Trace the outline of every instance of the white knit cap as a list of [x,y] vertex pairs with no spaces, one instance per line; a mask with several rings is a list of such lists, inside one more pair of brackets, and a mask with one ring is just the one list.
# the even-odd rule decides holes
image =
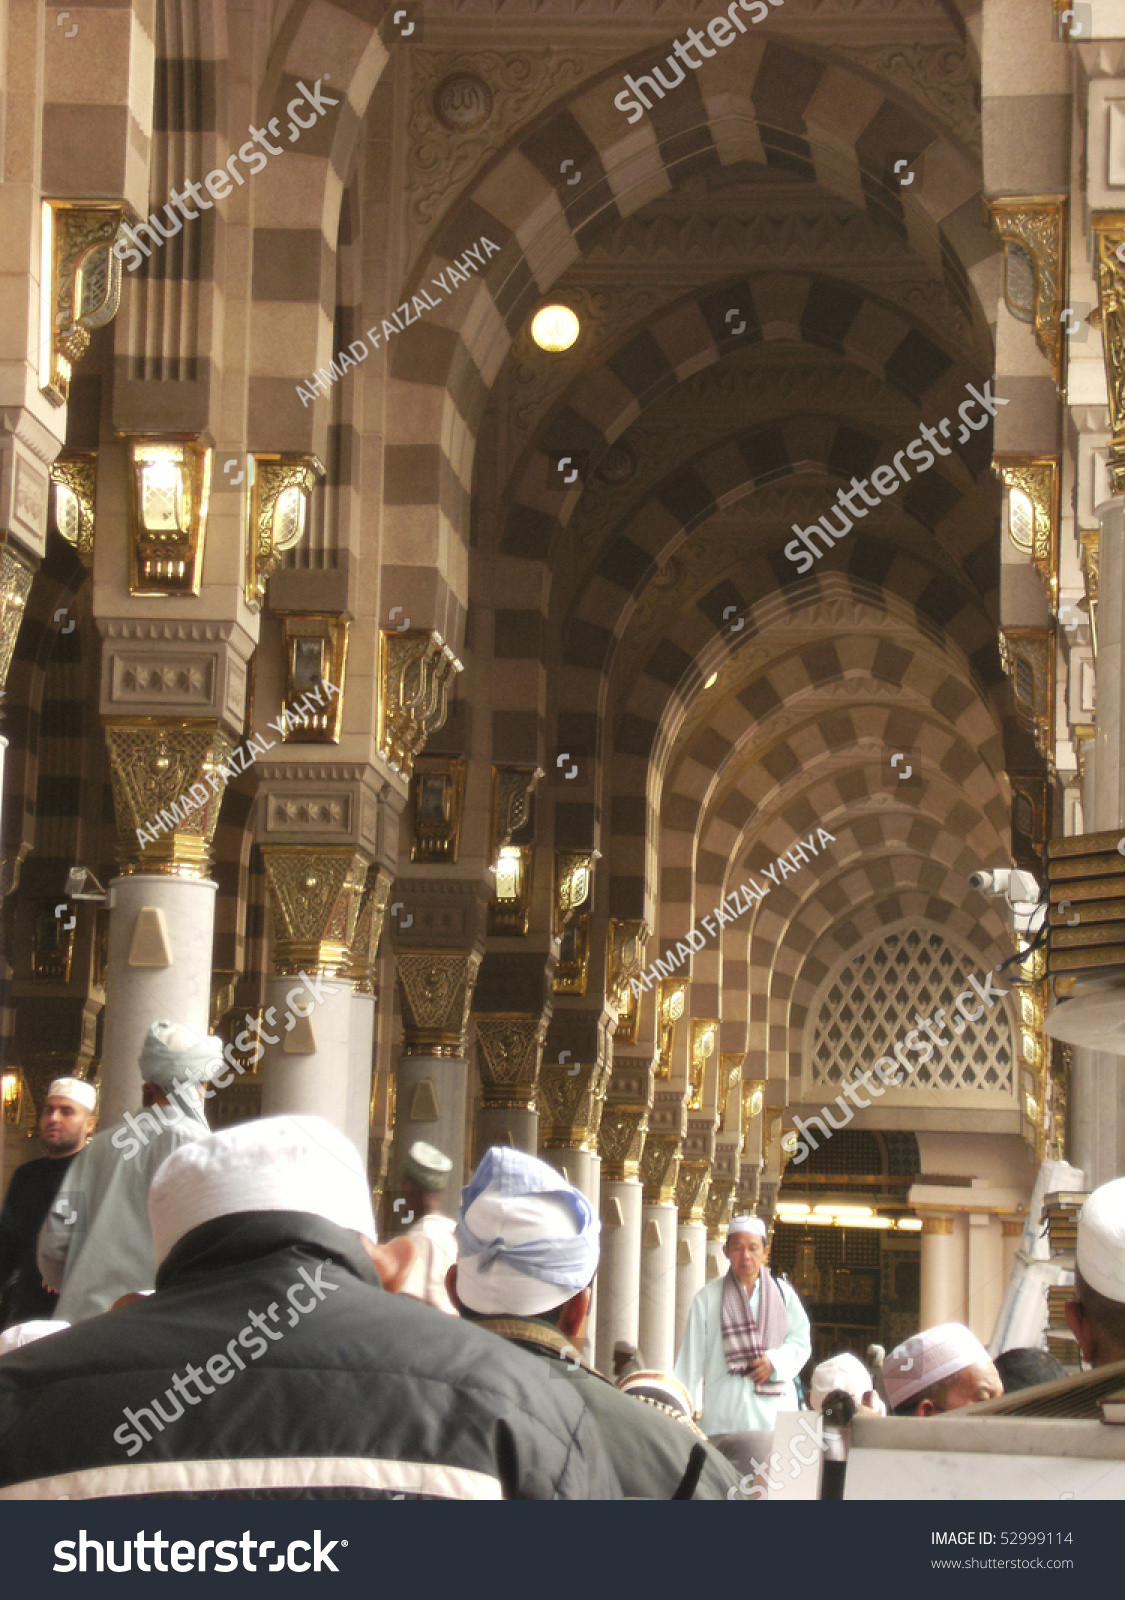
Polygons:
[[763,1219],[747,1214],[733,1217],[729,1223],[727,1231],[727,1240],[738,1233],[747,1233],[758,1236],[764,1240],[767,1238],[767,1226]]
[[854,1399],[857,1405],[862,1404],[864,1395],[872,1391],[874,1387],[871,1375],[855,1355],[849,1352],[845,1352],[821,1363],[814,1369],[811,1379],[809,1400],[811,1408],[820,1411],[828,1395],[838,1390],[844,1390]]
[[967,1368],[992,1361],[988,1353],[967,1327],[958,1323],[947,1323],[917,1334],[894,1349],[884,1363],[883,1378],[888,1401],[892,1410],[915,1395]]
[[1077,1269],[1085,1283],[1096,1292],[1115,1302],[1125,1302],[1125,1178],[1118,1178],[1093,1191],[1085,1201],[1078,1221],[1076,1260]]
[[55,1096],[66,1098],[83,1107],[89,1112],[94,1112],[97,1099],[96,1090],[92,1084],[74,1077],[63,1077],[52,1081],[48,1089],[48,1098]]
[[32,1320],[26,1322],[15,1324],[0,1332],[0,1355],[4,1354],[30,1344],[45,1336],[69,1327],[70,1323],[66,1321],[44,1320]]
[[367,1177],[354,1145],[328,1121],[312,1115],[290,1115],[242,1122],[176,1150],[159,1168],[149,1191],[149,1210],[156,1260],[158,1266],[182,1237],[208,1221],[243,1212],[279,1211],[308,1213],[378,1242]]

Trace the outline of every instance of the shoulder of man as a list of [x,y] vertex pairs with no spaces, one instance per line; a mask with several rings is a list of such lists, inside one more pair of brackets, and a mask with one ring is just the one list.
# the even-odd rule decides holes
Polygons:
[[[625,1494],[629,1498],[670,1499],[683,1480],[694,1444],[704,1443],[707,1459],[694,1499],[725,1499],[728,1488],[738,1483],[738,1473],[716,1449],[683,1424],[644,1400],[622,1392],[599,1374],[573,1374],[574,1383],[598,1425]],[[577,1381],[581,1376],[589,1379],[585,1383]]]

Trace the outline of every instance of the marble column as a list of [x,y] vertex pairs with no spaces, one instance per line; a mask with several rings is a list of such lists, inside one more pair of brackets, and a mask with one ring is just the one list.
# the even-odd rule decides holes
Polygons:
[[[591,1064],[543,1061],[539,1085],[541,1159],[553,1166],[589,1199],[596,1216],[600,1214],[600,1159],[597,1148],[607,1075],[605,1067],[598,1062]],[[598,1312],[598,1280],[595,1276],[586,1333],[586,1359],[592,1361],[596,1347]]]
[[639,1344],[641,1250],[643,1197],[639,1171],[647,1129],[652,1081],[651,1062],[615,1062],[602,1116],[599,1143],[602,1166],[601,1204],[602,1252],[598,1280],[598,1329],[596,1349],[598,1369],[611,1374],[613,1368],[613,1346],[619,1339]]
[[392,872],[380,866],[372,866],[366,877],[351,952],[352,959],[349,974],[354,992],[350,1028],[347,1102],[345,1114],[345,1130],[367,1166],[370,1157],[372,1096],[377,1003],[376,984],[377,956],[392,880]]
[[708,1243],[708,1231],[704,1223],[679,1223],[678,1228],[674,1330],[674,1344],[677,1351],[681,1343],[692,1303],[707,1281]]
[[[677,1268],[677,1214],[675,1197],[682,1145],[680,1133],[656,1134],[649,1128],[641,1164],[642,1194],[639,1331],[639,1345],[647,1365],[661,1371],[669,1371],[674,1360]],[[682,1109],[682,1099],[677,1095],[678,1106]]]
[[923,1215],[923,1226],[921,1238],[921,1278],[919,1322],[922,1329],[953,1320],[964,1321],[964,1285],[959,1241],[954,1235],[954,1220],[950,1215]]
[[138,1055],[147,1029],[156,1020],[178,1021],[207,1032],[209,1024],[216,883],[210,878],[211,846],[221,801],[222,785],[209,781],[234,747],[230,732],[219,723],[161,721],[148,724],[106,718],[105,733],[110,762],[122,873],[108,884],[107,908],[110,913],[100,1080],[100,1120],[105,1127],[139,1104],[141,1089]]
[[451,1176],[443,1195],[443,1210],[453,1215],[459,1203],[461,1189],[467,1177],[464,1160],[468,1071],[466,1036],[472,996],[481,959],[479,950],[397,949],[396,961],[403,1027],[403,1046],[396,1073],[395,1115],[386,1193],[398,1195],[405,1156],[415,1140],[423,1140],[441,1150],[452,1162]]

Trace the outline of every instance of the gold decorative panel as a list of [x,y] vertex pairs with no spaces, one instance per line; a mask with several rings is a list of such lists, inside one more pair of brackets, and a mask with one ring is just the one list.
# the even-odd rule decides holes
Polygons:
[[1067,271],[1066,252],[1066,197],[1062,195],[1001,197],[988,202],[995,226],[1004,247],[1004,297],[1012,316],[1032,325],[1037,344],[1049,362],[1055,383],[1061,383],[1063,359],[1062,312],[1065,304]]
[[561,944],[553,981],[553,993],[585,995],[588,974],[590,915],[587,908],[591,900],[594,862],[601,857],[598,851],[556,851],[553,908],[553,933]]
[[[282,613],[285,671],[284,702],[286,713],[283,735],[284,742],[315,743],[339,743],[342,723],[349,623],[342,615],[331,613]],[[323,686],[330,683],[338,693]]]
[[1097,615],[1100,545],[1100,530],[1081,530],[1079,534],[1080,550],[1079,558],[1086,592],[1086,608],[1088,613],[1093,654],[1097,656]]
[[351,963],[349,974],[357,992],[370,993],[374,992],[374,971],[378,949],[393,880],[392,874],[382,867],[372,866],[369,870],[364,885],[351,948]]
[[1125,243],[1125,212],[1095,212],[1091,218],[1095,241],[1103,351],[1113,436],[1108,455],[1112,491],[1115,496],[1125,493],[1125,265],[1116,253]]
[[531,883],[534,858],[533,844],[535,821],[533,786],[543,774],[539,767],[493,767],[490,809],[490,868],[493,878],[492,895],[488,909],[488,931],[490,935],[525,936],[528,930]]
[[41,214],[41,269],[42,299],[38,385],[54,405],[66,404],[74,367],[89,347],[91,331],[110,322],[119,310],[122,265],[111,249],[127,212],[124,201],[43,200]]
[[719,1060],[717,1108],[720,1131],[726,1134],[738,1135],[740,1131],[741,1100],[739,1090],[742,1076],[743,1052],[721,1052]]
[[249,487],[250,520],[244,597],[249,605],[262,605],[268,580],[280,565],[284,552],[300,543],[307,528],[309,499],[318,479],[325,475],[325,469],[317,457],[311,454],[253,452],[251,456],[252,476]]
[[129,464],[130,489],[127,496],[129,530],[130,594],[143,597],[194,596],[200,592],[213,451],[195,435],[130,436],[126,436]]
[[602,1162],[601,1181],[624,1181],[638,1177],[647,1131],[648,1107],[644,1105],[618,1103],[608,1099],[603,1112],[598,1147]]
[[643,920],[610,918],[607,932],[607,998],[619,1011],[614,1037],[617,1044],[635,1044],[639,1018],[640,996],[633,992],[632,983],[640,978],[643,971],[645,949],[649,930]]
[[998,455],[993,457],[993,469],[1007,491],[1007,531],[1012,546],[1032,561],[1042,582],[1053,614],[1057,611],[1058,585],[1058,548],[1060,475],[1058,458],[1051,456],[1019,455]]
[[411,860],[416,862],[457,864],[463,813],[467,762],[465,756],[444,756],[421,754],[416,757],[410,792]]
[[261,850],[269,887],[274,923],[274,967],[277,974],[294,973],[304,969],[348,976],[353,959],[352,952],[368,867],[367,858],[349,846],[292,846],[262,845]]
[[547,1022],[541,1015],[477,1013],[475,1018],[478,1060],[484,1104],[488,1107],[537,1111],[538,1077]]
[[677,1135],[656,1134],[650,1131],[646,1139],[640,1166],[644,1202],[651,1205],[675,1203],[682,1151],[682,1139]]
[[539,1076],[540,1148],[586,1151],[596,1147],[598,1126],[604,1101],[606,1073],[597,1065],[588,1066],[570,1062],[556,1063],[543,1061]]
[[34,574],[32,564],[11,542],[4,532],[0,529],[0,690],[4,689]]
[[691,1025],[690,1080],[688,1102],[688,1110],[702,1110],[705,1086],[706,1063],[713,1055],[717,1045],[720,1025],[718,1019],[693,1019]]
[[84,565],[90,570],[93,562],[96,475],[97,454],[89,451],[63,451],[50,467],[52,517],[59,534],[73,546]]
[[676,1187],[675,1198],[679,1213],[679,1220],[682,1224],[701,1223],[705,1222],[705,1211],[711,1179],[711,1162],[684,1160],[680,1166]]
[[656,1073],[658,1079],[667,1080],[670,1076],[676,1024],[684,1014],[686,999],[687,979],[661,979],[657,994],[658,1058]]
[[466,1055],[466,1035],[474,986],[482,957],[477,951],[445,950],[400,951],[395,954],[402,1010],[404,1055],[444,1057],[464,1059]]
[[416,757],[428,737],[443,727],[448,713],[448,692],[453,679],[464,667],[437,632],[424,630],[380,630],[378,749],[391,767],[409,777]]
[[230,757],[235,742],[225,726],[208,720],[162,721],[111,719],[104,722],[119,839],[121,871],[126,874],[140,871],[193,878],[207,878],[211,867],[211,846],[219,815],[225,781],[218,776]]

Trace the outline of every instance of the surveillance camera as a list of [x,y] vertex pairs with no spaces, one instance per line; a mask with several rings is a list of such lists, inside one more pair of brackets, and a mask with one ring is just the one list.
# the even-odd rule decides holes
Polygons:
[[972,872],[968,877],[968,884],[971,889],[987,893],[994,892],[993,882],[994,874],[988,870]]

